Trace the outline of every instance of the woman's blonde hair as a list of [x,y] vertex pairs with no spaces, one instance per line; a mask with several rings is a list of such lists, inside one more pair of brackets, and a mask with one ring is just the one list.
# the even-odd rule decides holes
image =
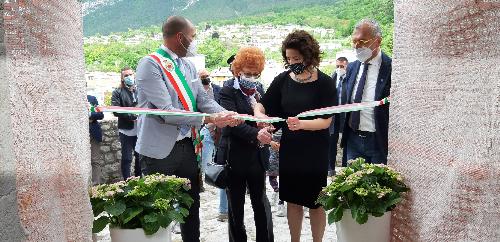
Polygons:
[[256,67],[259,71],[259,73],[263,71],[265,64],[265,56],[264,54],[259,48],[255,47],[243,47],[241,48],[240,48],[236,55],[234,62],[232,64],[232,68],[235,74],[236,75],[240,75],[239,74],[245,66],[246,67]]

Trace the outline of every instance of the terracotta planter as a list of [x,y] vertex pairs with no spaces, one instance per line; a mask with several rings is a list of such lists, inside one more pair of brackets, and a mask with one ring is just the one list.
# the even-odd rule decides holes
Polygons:
[[165,228],[160,228],[155,234],[151,235],[145,235],[143,228],[134,229],[130,229],[110,228],[110,234],[112,242],[140,242],[138,241],[145,242],[171,242],[171,226]]
[[368,241],[373,242],[390,242],[390,230],[391,212],[386,212],[383,216],[379,217],[369,216],[368,221],[364,224],[359,224],[353,219],[351,215],[351,211],[346,209],[344,212],[342,219],[338,222],[336,222],[336,226],[337,240],[340,242],[364,242]]

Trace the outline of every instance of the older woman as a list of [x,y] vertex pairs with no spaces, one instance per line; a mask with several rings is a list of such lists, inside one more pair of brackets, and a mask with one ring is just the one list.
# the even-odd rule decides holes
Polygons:
[[[254,111],[256,116],[270,116],[288,118],[286,125],[281,123],[283,133],[281,139],[279,168],[280,166],[280,199],[287,202],[287,217],[292,242],[300,241],[300,237],[303,217],[303,206],[309,208],[311,228],[314,242],[321,242],[326,224],[325,210],[317,204],[316,200],[322,187],[327,185],[329,136],[328,129],[332,119],[330,115],[303,119],[294,118],[298,114],[305,111],[336,105],[336,95],[334,81],[327,75],[317,69],[320,62],[320,55],[319,44],[308,32],[298,30],[290,33],[282,43],[282,55],[287,65],[289,70],[278,75],[274,80],[259,104],[256,104]],[[266,128],[259,131],[259,140],[263,143],[270,143],[271,135]]]
[[[248,187],[253,210],[256,229],[256,242],[274,241],[273,230],[269,203],[265,191],[266,170],[269,160],[269,151],[267,147],[260,147],[257,137],[259,129],[256,123],[248,121],[237,126],[223,129],[221,141],[218,152],[227,152],[226,160],[230,167],[227,193],[229,209],[229,235],[230,241],[247,241],[247,237],[244,222],[244,208],[246,188]],[[220,105],[229,111],[233,111],[243,114],[253,115],[253,108],[263,94],[257,91],[258,80],[264,68],[265,59],[262,51],[254,47],[244,47],[239,50],[233,63],[232,67],[235,78],[225,85],[220,92]]]

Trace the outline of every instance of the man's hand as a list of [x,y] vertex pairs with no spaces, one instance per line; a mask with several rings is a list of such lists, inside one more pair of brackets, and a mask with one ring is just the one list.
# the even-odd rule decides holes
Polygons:
[[243,120],[235,119],[233,116],[237,114],[236,112],[226,111],[218,113],[214,114],[213,114],[207,118],[206,119],[206,123],[212,123],[216,125],[217,127],[222,128],[222,127],[229,126],[233,127],[238,125],[244,122]]
[[272,134],[269,132],[272,132],[274,129],[274,127],[268,127],[260,129],[258,133],[257,138],[261,144],[269,144],[272,140]]

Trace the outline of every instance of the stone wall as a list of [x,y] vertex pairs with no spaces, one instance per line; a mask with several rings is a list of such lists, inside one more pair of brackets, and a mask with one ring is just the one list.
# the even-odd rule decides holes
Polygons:
[[[116,182],[123,179],[122,178],[120,167],[121,153],[121,145],[119,140],[117,124],[117,118],[101,121],[101,125],[103,132],[103,141],[100,145],[100,158],[98,164],[101,171],[102,177],[102,181],[105,183],[111,183]],[[133,166],[134,162],[132,162],[132,172],[133,170]]]

